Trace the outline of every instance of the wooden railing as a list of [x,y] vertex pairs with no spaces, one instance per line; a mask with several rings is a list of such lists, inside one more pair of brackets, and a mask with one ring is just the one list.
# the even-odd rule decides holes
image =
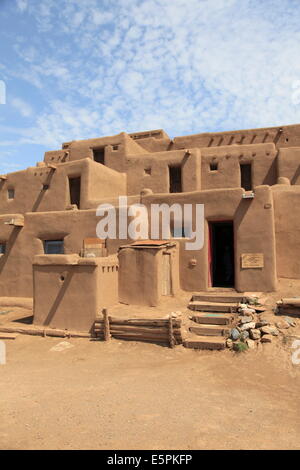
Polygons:
[[97,318],[94,325],[93,334],[96,339],[108,341],[112,337],[125,340],[151,342],[162,344],[167,344],[172,348],[177,344],[182,344],[181,327],[181,319],[175,318],[171,315],[167,318],[161,319],[132,318],[128,319],[109,316],[107,310],[103,308],[102,317]]

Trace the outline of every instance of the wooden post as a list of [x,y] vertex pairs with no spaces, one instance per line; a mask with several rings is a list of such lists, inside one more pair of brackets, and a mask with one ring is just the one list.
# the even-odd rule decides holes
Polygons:
[[106,308],[105,307],[102,311],[104,320],[104,339],[105,341],[109,341],[111,337],[110,333],[110,329],[108,313]]
[[169,334],[169,344],[170,348],[174,348],[175,346],[175,340],[173,330],[173,322],[172,315],[169,315],[169,323],[168,321],[169,330],[168,328]]

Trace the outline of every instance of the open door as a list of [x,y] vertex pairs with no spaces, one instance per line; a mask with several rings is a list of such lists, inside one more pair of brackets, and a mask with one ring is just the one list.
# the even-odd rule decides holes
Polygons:
[[227,221],[225,222],[211,222],[209,228],[210,237],[209,252],[209,261],[211,285],[213,287],[228,287],[226,288],[234,287],[234,244],[233,221]]

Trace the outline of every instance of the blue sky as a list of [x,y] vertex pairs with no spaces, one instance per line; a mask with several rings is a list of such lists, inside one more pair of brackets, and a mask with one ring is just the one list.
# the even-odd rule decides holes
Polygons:
[[0,172],[4,173],[31,166],[42,160],[45,151],[60,148],[63,141],[159,128],[164,128],[171,137],[194,133],[300,123],[300,0],[29,0],[0,0],[0,79],[6,84],[6,104],[0,104]]

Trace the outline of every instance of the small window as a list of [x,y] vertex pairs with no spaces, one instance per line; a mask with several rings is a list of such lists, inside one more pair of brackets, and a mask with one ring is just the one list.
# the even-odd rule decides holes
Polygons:
[[103,147],[99,148],[97,148],[93,149],[93,153],[94,161],[98,162],[99,163],[104,165],[105,163],[105,148]]
[[80,208],[80,204],[81,184],[81,178],[79,177],[69,177],[69,186],[70,200],[70,204],[75,205],[77,205],[78,209]]
[[145,175],[149,175],[150,177],[151,173],[151,168],[149,167],[150,168],[145,168],[144,171]]
[[14,199],[15,195],[15,190],[13,188],[9,188],[8,191],[8,199]]
[[113,145],[112,148],[114,151],[118,150],[119,148],[119,146],[117,145]]
[[182,184],[181,171],[181,167],[179,166],[170,166],[169,169],[169,187],[170,193],[177,193],[182,192]]
[[0,255],[3,254],[5,254],[6,250],[6,243],[4,242],[0,242]]
[[244,190],[248,191],[252,190],[252,177],[251,164],[240,164],[241,185],[241,186]]
[[217,171],[218,169],[218,164],[217,162],[213,162],[211,163],[210,164],[210,171]]
[[44,250],[45,254],[64,254],[64,241],[62,240],[45,240],[44,243]]

